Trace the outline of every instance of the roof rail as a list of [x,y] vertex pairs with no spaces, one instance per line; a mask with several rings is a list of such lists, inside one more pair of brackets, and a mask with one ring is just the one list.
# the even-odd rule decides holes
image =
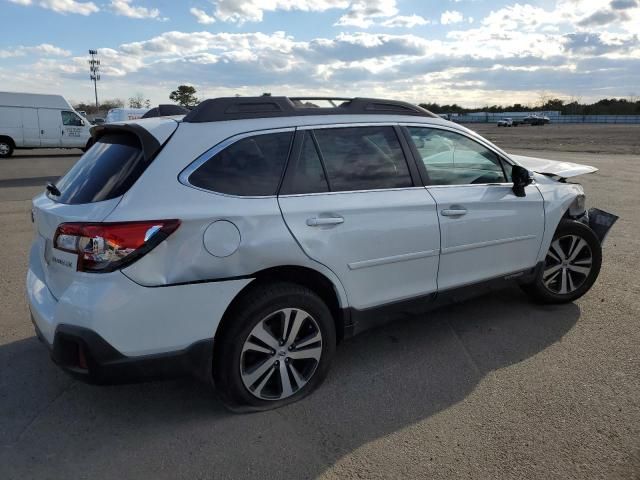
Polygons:
[[143,115],[142,118],[160,117],[167,116],[180,115],[184,115],[189,114],[190,110],[184,107],[179,105],[169,104],[161,104],[157,107],[151,108],[148,112]]
[[[335,115],[390,114],[432,117],[437,117],[432,113],[418,106],[406,102],[391,100],[367,98],[317,97],[283,97],[262,96],[258,97],[225,97],[205,100],[184,117],[183,122],[199,123],[245,119],[316,115]],[[320,107],[313,102],[319,100],[328,102],[333,107]]]

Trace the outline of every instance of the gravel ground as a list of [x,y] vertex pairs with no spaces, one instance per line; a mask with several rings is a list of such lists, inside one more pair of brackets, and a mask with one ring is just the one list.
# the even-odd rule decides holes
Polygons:
[[[550,307],[533,305],[514,287],[372,331],[342,344],[327,382],[308,399],[276,411],[249,415],[227,413],[208,389],[187,379],[125,386],[94,387],[75,382],[51,364],[45,349],[34,337],[24,296],[24,281],[31,230],[28,199],[40,190],[44,180],[62,174],[78,157],[33,151],[0,163],[0,229],[3,246],[0,261],[0,477],[4,479],[41,478],[391,478],[640,479],[640,277],[638,269],[640,246],[640,212],[637,207],[640,177],[640,157],[628,154],[563,153],[549,138],[532,150],[523,149],[519,153],[593,164],[601,169],[597,174],[581,177],[590,204],[621,215],[605,244],[602,274],[591,292],[574,304]],[[532,144],[528,133],[553,132],[553,128],[520,127],[487,134],[508,150]],[[638,135],[624,138],[631,145]]]
[[524,125],[509,128],[499,127],[494,124],[466,124],[465,126],[476,131],[501,147],[508,150],[514,148],[537,150],[541,149],[565,152],[575,152],[609,154],[627,154],[640,155],[640,125],[620,124],[550,124],[543,126],[534,126]]

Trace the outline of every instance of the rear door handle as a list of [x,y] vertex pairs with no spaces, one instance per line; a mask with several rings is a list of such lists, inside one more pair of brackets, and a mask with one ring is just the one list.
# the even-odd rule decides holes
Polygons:
[[444,216],[461,216],[466,214],[467,210],[463,208],[460,208],[456,209],[443,209],[440,213]]
[[344,217],[313,217],[306,220],[306,224],[309,226],[317,226],[336,225],[344,223]]

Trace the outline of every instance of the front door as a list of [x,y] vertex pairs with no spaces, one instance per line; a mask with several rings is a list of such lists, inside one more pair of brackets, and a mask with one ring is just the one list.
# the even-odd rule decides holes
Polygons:
[[363,309],[431,293],[436,289],[440,237],[435,203],[424,189],[414,183],[395,130],[392,126],[366,126],[343,128],[323,128],[299,131],[278,201],[286,224],[307,255],[332,270],[341,280],[353,307]]
[[442,129],[418,127],[408,127],[429,178],[428,192],[432,195],[437,205],[441,234],[441,253],[437,287],[442,290],[473,283],[520,271],[535,266],[538,252],[544,231],[544,216],[543,197],[534,185],[526,186],[526,197],[514,196],[510,175],[511,165],[490,149],[462,134]]
[[67,148],[81,148],[86,145],[88,138],[84,121],[75,112],[69,111],[61,111],[62,123],[62,129],[61,146]]
[[62,127],[61,114],[60,110],[50,109],[38,109],[38,115],[40,131],[40,145],[43,147],[60,147],[61,145]]

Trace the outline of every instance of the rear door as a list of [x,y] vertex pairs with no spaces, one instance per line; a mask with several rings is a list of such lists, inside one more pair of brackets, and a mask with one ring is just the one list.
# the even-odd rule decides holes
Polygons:
[[435,202],[418,183],[416,172],[411,173],[394,126],[376,126],[326,127],[299,130],[279,197],[279,202],[286,224],[307,255],[332,270],[341,280],[347,292],[351,306],[362,309],[435,292],[438,266],[439,232]]
[[49,109],[38,109],[38,113],[40,136],[40,146],[45,147],[61,147],[62,127],[61,110]]
[[510,164],[488,147],[460,133],[443,129],[409,126],[407,130],[416,148],[416,152],[429,182],[428,191],[436,200],[441,232],[441,253],[438,280],[438,289],[446,289],[473,283],[534,267],[544,231],[544,216],[543,197],[534,185],[526,186],[526,197],[516,197],[512,190]]
[[33,108],[21,108],[24,142],[23,147],[38,147],[41,145],[38,115],[37,109]]

